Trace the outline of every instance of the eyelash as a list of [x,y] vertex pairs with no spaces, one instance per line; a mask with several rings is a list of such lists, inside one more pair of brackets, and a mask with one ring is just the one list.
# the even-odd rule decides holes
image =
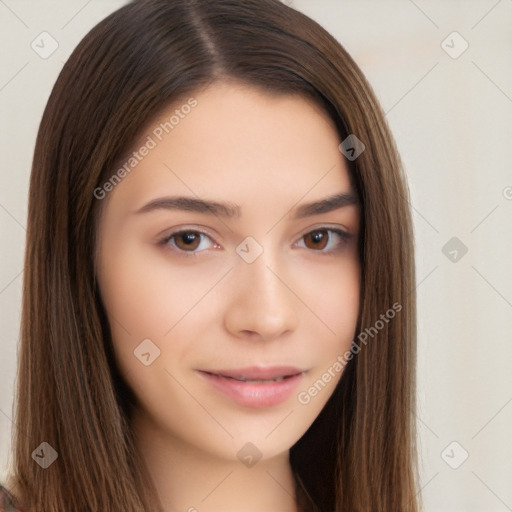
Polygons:
[[[299,239],[302,240],[307,236],[317,232],[325,232],[337,234],[341,239],[340,246],[334,249],[326,250],[318,250],[310,249],[311,252],[327,255],[333,255],[341,251],[343,247],[353,236],[347,232],[340,229],[325,227],[320,227],[306,233]],[[210,235],[202,231],[194,229],[181,229],[183,230],[176,231],[168,235],[159,242],[159,245],[166,246],[170,246],[169,242],[176,237],[183,234],[197,234],[211,239]],[[192,251],[185,251],[175,246],[171,245],[171,249],[181,255],[188,257],[196,257],[201,251],[196,250]],[[330,241],[330,236],[329,238],[328,244]]]

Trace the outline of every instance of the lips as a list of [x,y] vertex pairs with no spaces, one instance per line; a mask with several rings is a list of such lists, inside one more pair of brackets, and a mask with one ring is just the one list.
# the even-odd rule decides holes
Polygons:
[[241,405],[249,407],[270,407],[286,401],[297,387],[305,371],[291,366],[253,367],[223,370],[200,370],[199,374],[215,389],[221,392],[223,396]]

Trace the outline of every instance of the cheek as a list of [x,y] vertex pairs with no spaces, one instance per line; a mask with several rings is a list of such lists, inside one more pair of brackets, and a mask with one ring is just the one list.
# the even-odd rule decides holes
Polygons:
[[100,291],[109,322],[116,361],[122,374],[144,408],[151,412],[158,423],[172,423],[172,417],[168,417],[164,404],[171,403],[180,410],[190,407],[190,398],[175,382],[171,374],[181,382],[181,376],[175,370],[194,348],[193,342],[201,328],[201,319],[196,314],[199,300],[208,288],[196,269],[185,270],[169,263],[166,258],[151,256],[142,247],[126,243],[117,245],[106,245],[102,254],[99,277]]
[[307,278],[302,285],[304,297],[308,297],[312,310],[316,313],[319,332],[323,333],[322,338],[328,351],[338,349],[350,344],[355,332],[360,306],[360,282],[361,278],[359,261],[354,257],[349,257],[332,264],[309,269],[305,274]]
[[101,259],[100,289],[103,302],[112,321],[113,330],[129,332],[134,339],[162,338],[179,322],[195,309],[222,274],[228,267],[220,262],[213,262],[212,266],[199,265],[182,260],[179,264],[163,248],[147,247],[141,244],[122,243],[111,249],[106,246]]
[[[360,265],[356,258],[347,258],[344,262],[310,269],[308,276],[308,283],[304,283],[302,289],[316,315],[309,315],[309,331],[314,333],[307,348],[313,368],[298,392],[297,399],[300,406],[316,417],[331,395],[342,376],[347,364],[344,354],[349,351],[356,334],[356,328],[360,306]],[[323,284],[312,290],[311,285],[315,281]]]
[[164,252],[149,251],[139,245],[125,244],[106,246],[102,256],[99,277],[101,295],[108,317],[116,360],[122,373],[129,384],[143,402],[156,407],[165,399],[171,399],[177,402],[191,400],[185,396],[162,396],[162,390],[166,390],[173,381],[167,370],[181,380],[182,369],[193,356],[214,318],[219,318],[219,299],[211,303],[216,294],[208,292],[229,268],[224,265],[216,264],[209,266],[175,264]]

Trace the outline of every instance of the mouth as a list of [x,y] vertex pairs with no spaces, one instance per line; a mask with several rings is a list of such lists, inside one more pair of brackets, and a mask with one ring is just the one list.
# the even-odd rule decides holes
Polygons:
[[290,366],[282,366],[262,367],[254,366],[252,367],[224,370],[201,370],[207,373],[245,382],[261,382],[280,381],[302,373],[305,371],[296,367]]
[[215,389],[231,400],[241,405],[251,407],[270,407],[286,401],[302,379],[305,370],[289,366],[276,366],[272,367],[252,367],[223,370],[202,370],[198,371]]
[[[273,379],[256,379],[241,377],[240,378],[228,376],[220,374],[219,376],[236,380],[244,382],[256,382],[260,383],[271,382],[278,382],[291,377],[293,376],[291,375],[277,377]],[[211,374],[214,375],[216,374]]]

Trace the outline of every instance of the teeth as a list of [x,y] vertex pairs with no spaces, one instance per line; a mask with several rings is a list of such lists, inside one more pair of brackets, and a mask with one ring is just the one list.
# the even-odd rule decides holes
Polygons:
[[249,379],[241,377],[242,378],[230,377],[236,380],[246,382],[262,383],[269,382],[276,382],[284,380],[285,377],[281,376],[274,379]]

